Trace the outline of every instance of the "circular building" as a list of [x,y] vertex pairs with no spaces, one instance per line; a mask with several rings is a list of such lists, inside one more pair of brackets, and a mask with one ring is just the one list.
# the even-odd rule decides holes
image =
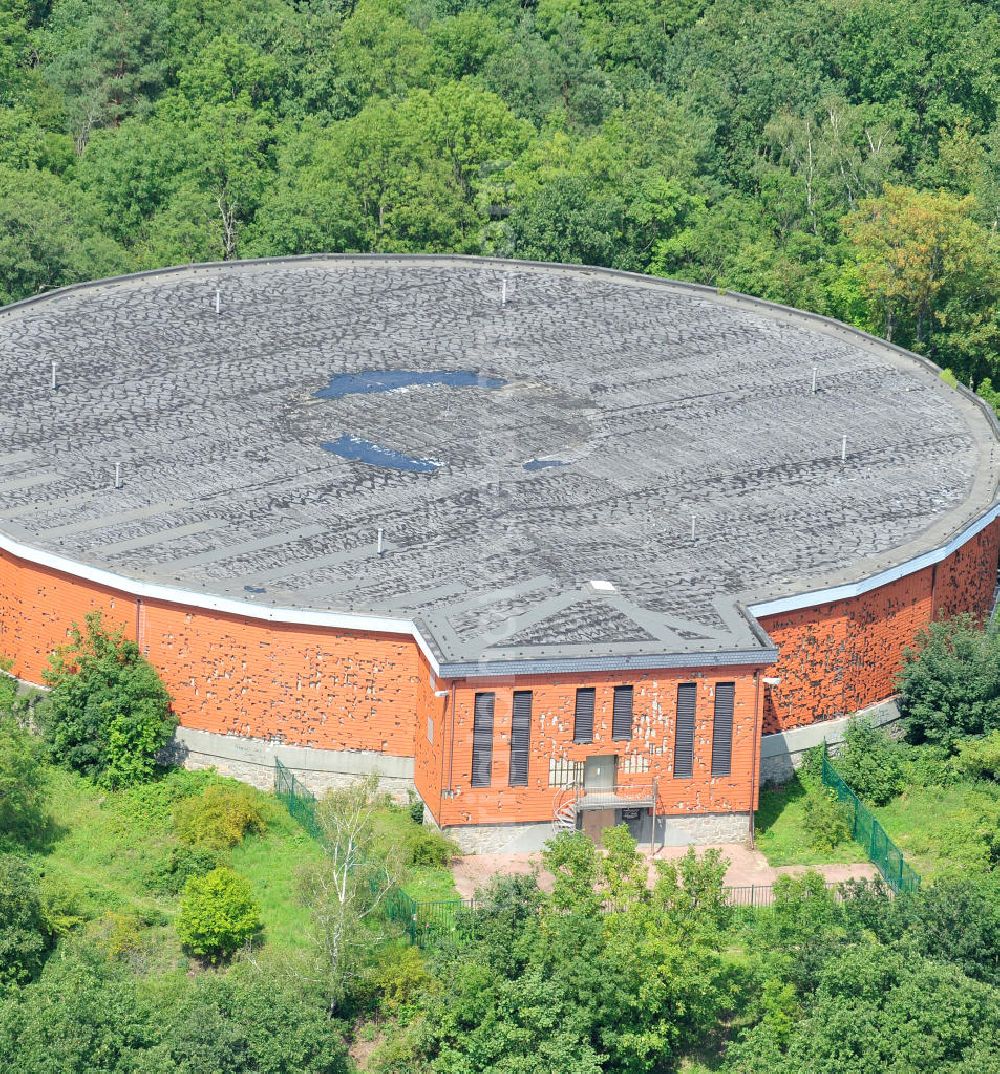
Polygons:
[[889,698],[904,649],[935,616],[990,610],[999,555],[997,428],[987,408],[920,358],[829,320],[730,293],[607,270],[453,257],[329,256],[178,268],[63,289],[0,310],[0,654],[35,682],[71,625],[95,608],[137,640],[170,689],[190,763],[211,763],[261,782],[276,756],[317,786],[375,768],[390,782],[415,785],[434,819],[474,847],[530,840],[557,823],[595,828],[621,820],[670,840],[717,839],[741,832],[756,799],[759,766],[814,741],[816,725]]

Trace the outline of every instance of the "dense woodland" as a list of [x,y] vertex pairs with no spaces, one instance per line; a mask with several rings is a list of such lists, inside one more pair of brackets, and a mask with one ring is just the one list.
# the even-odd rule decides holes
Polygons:
[[[996,0],[286,0],[0,0],[0,300],[9,301],[77,280],[174,263],[325,251],[455,251],[608,265],[740,290],[840,317],[928,355],[997,405],[1000,385],[1000,3]],[[380,912],[388,881],[449,893],[448,845],[362,785],[319,804],[324,840],[310,839],[275,799],[214,776],[160,768],[154,757],[173,729],[168,696],[136,648],[88,623],[52,661],[49,699],[36,705],[0,675],[0,1072],[371,1072],[375,1074],[870,1074],[1000,1074],[1000,635],[967,622],[933,631],[902,680],[910,744],[890,744],[862,728],[838,763],[869,805],[932,819],[950,802],[946,827],[924,833],[923,860],[937,868],[918,893],[891,899],[877,885],[827,891],[818,874],[780,884],[773,909],[732,910],[722,894],[723,862],[707,854],[663,870],[652,890],[625,830],[612,830],[604,856],[581,837],[561,837],[545,855],[556,888],[543,893],[532,878],[502,878],[449,933],[420,949]],[[839,805],[805,771],[780,798],[785,817],[801,812],[789,861],[839,860],[850,837]]]
[[998,221],[1000,214],[1000,8],[996,0],[216,0],[0,0],[0,299],[9,300],[74,280],[182,262],[323,251],[453,251],[598,264],[698,281],[832,314],[927,354],[990,398],[1000,356]]

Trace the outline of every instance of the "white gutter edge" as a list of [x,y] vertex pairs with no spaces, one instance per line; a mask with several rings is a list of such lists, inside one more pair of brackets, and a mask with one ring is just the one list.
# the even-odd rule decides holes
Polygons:
[[133,596],[258,620],[340,630],[368,631],[412,636],[436,676],[440,678],[440,664],[412,620],[360,614],[316,611],[275,607],[268,608],[233,599],[151,583],[145,583],[23,544],[0,532],[0,548],[18,558]]
[[862,581],[804,593],[751,605],[747,609],[756,617],[765,616],[812,607],[858,596],[941,562],[960,548],[1000,516],[1000,503],[998,503],[956,535],[947,544],[920,555],[911,560],[870,576]]
[[[440,663],[412,620],[360,614],[263,607],[238,600],[151,583],[145,583],[23,544],[0,532],[0,548],[18,558],[134,596],[252,619],[338,630],[368,631],[410,636],[414,640],[436,677],[443,678]],[[858,596],[943,561],[1000,516],[999,502],[944,545],[858,582],[781,598],[748,606],[747,610],[755,617],[767,616],[821,605]]]

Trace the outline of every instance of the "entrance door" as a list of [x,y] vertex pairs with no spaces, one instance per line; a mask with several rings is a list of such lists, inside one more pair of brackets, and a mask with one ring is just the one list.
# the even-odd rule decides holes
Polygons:
[[614,789],[615,784],[616,756],[607,756],[589,757],[585,759],[584,780],[584,789],[589,791],[602,790],[610,791]]

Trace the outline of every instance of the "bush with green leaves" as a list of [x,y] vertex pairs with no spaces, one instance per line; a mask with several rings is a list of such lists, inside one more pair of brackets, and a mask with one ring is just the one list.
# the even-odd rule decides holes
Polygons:
[[918,636],[916,648],[908,653],[898,681],[900,709],[906,721],[909,738],[914,742],[930,741],[952,747],[962,736],[987,734],[1000,729],[1000,631],[994,627],[983,631],[971,616],[961,616],[933,624]]
[[848,809],[838,799],[834,791],[821,785],[811,785],[807,790],[804,808],[806,825],[810,844],[818,850],[831,850],[845,842],[851,838],[851,821]]
[[188,844],[215,850],[221,850],[238,845],[249,832],[263,832],[267,826],[260,794],[252,788],[234,781],[210,783],[200,795],[183,798],[175,806],[173,816],[174,829],[179,837]]
[[44,677],[52,689],[44,706],[40,706],[39,715],[52,758],[107,788],[120,788],[147,780],[156,772],[156,755],[169,741],[177,724],[170,710],[170,699],[154,667],[142,656],[136,643],[125,638],[122,632],[105,628],[99,611],[86,616],[84,630],[74,624],[68,644],[53,652]]
[[229,867],[219,867],[201,876],[190,876],[184,887],[176,927],[181,942],[188,951],[211,962],[227,959],[260,932],[262,925],[260,909],[247,880]]
[[24,841],[39,831],[43,825],[47,798],[47,783],[45,773],[45,750],[43,742],[20,724],[14,715],[0,711],[0,846]]
[[148,875],[148,883],[156,890],[171,894],[179,894],[185,886],[188,879],[194,876],[203,876],[219,866],[220,862],[216,851],[203,847],[186,845],[172,846],[158,859],[153,863]]
[[406,834],[406,859],[408,864],[447,867],[455,857],[462,852],[456,842],[435,829],[422,825],[413,828]]
[[900,794],[905,787],[905,765],[900,749],[867,717],[855,717],[848,722],[841,751],[836,758],[835,766],[841,776],[860,798],[871,804],[884,805]]
[[13,854],[0,854],[0,984],[20,984],[30,979],[41,967],[50,945],[50,934],[44,911],[37,874],[25,860]]
[[926,959],[912,952],[862,943],[829,960],[821,969],[815,994],[809,998],[806,1008],[790,1020],[760,1022],[728,1051],[726,1069],[734,1074],[802,1074],[807,1071],[853,1074],[888,1071],[910,1074],[985,1074],[997,1070],[995,1047],[1000,1035],[1000,1006],[994,989],[964,975],[958,968]]
[[958,743],[958,754],[953,763],[955,768],[964,775],[976,779],[985,779],[1000,782],[1000,730],[996,730],[986,736],[966,739]]
[[264,972],[251,965],[236,965],[225,973],[137,975],[124,960],[106,958],[98,947],[81,941],[69,942],[59,959],[50,959],[39,979],[0,999],[0,1070],[49,1074],[193,1074],[210,1071],[216,1074],[348,1074],[349,1069],[344,1024],[330,1018],[321,995],[292,975]]

